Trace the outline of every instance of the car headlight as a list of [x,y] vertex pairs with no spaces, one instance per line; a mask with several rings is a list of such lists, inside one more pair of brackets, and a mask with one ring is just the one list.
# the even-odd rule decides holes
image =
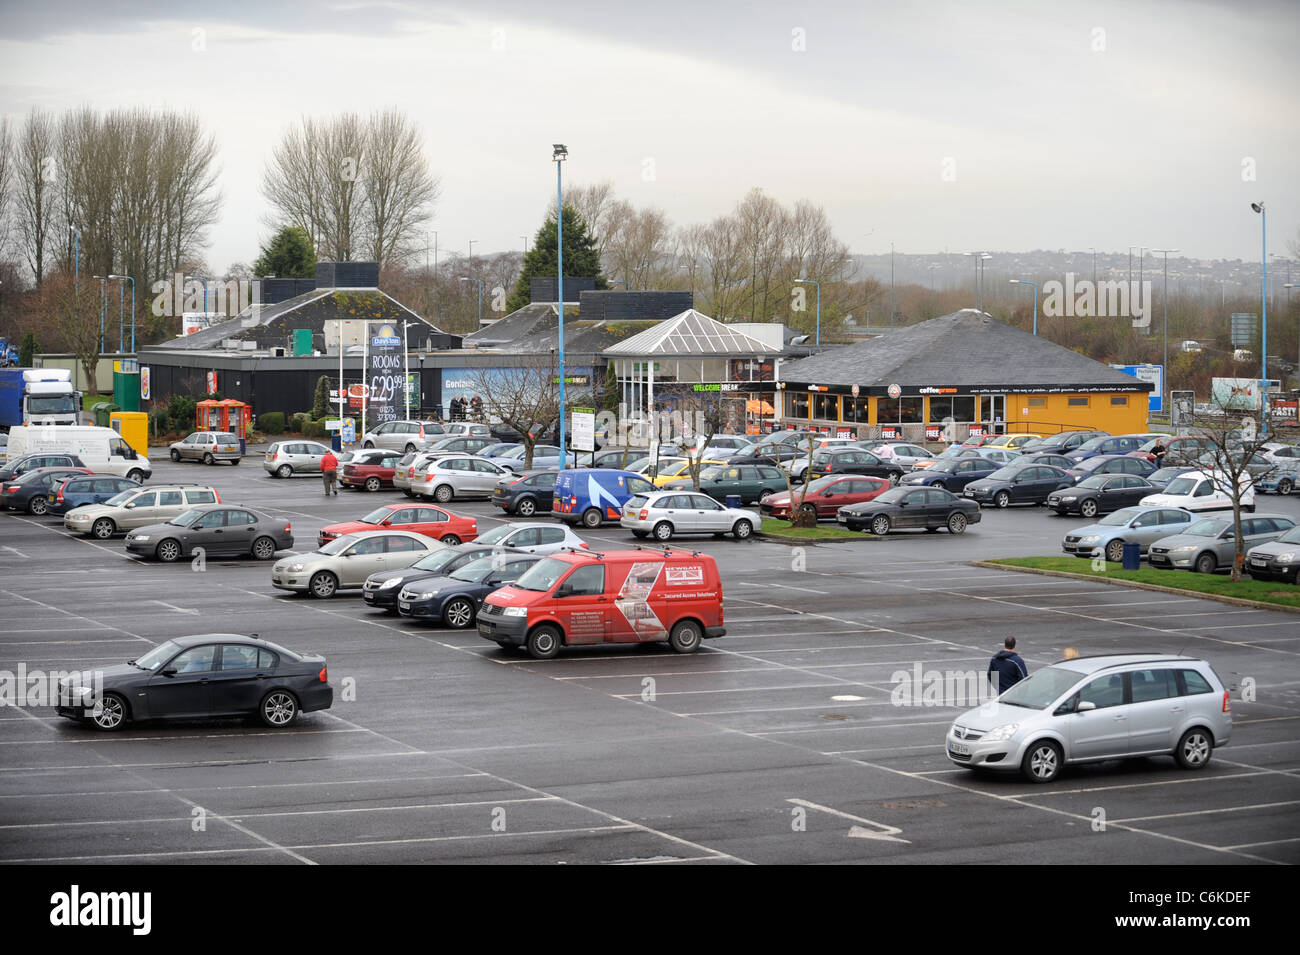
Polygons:
[[302,572],[304,569],[304,564],[300,562],[291,564],[287,567],[288,571],[294,573]]
[[1078,542],[1082,544],[1093,544],[1098,543],[1100,539],[1100,535],[1093,535],[1089,536],[1081,537]]
[[1078,500],[1078,495],[1062,495],[1059,499],[1064,502],[1072,502]]
[[436,589],[416,593],[416,597],[419,599],[428,599],[437,596],[440,591]]
[[522,607],[508,606],[501,609],[504,616],[519,617],[526,617],[527,613],[527,607]]
[[149,535],[140,535],[136,534],[129,537],[130,540],[135,541],[149,541],[150,538]]
[[1187,545],[1171,549],[1171,553],[1180,554],[1189,553],[1196,550],[1196,545]]
[[380,584],[378,589],[383,590],[387,590],[399,586],[401,582],[401,578],[393,578],[388,580],[387,580]]
[[1275,560],[1281,563],[1290,563],[1295,561],[1296,556],[1296,552],[1287,552],[1276,555]]
[[1003,724],[997,727],[985,734],[982,738],[981,742],[995,742],[1008,740],[1015,734],[1019,727],[1019,723]]

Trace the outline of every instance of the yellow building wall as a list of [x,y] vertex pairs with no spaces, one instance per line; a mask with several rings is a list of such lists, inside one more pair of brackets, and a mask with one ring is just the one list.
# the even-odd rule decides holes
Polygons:
[[[1006,398],[1007,431],[1049,434],[1067,430],[1104,430],[1112,434],[1140,433],[1148,431],[1148,395],[1144,393],[1101,393],[1084,394],[1020,395],[1008,394]],[[1087,405],[1070,404],[1070,399],[1087,399]],[[1031,400],[1044,402],[1031,405]],[[1116,405],[1112,400],[1125,402]]]

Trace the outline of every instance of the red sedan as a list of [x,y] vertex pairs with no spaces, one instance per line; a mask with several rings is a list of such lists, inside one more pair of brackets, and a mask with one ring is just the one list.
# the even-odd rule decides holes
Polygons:
[[369,449],[358,452],[351,460],[344,464],[339,479],[340,486],[355,488],[363,488],[369,492],[394,487],[393,479],[397,463],[402,456],[401,452],[382,449]]
[[358,521],[340,523],[326,526],[318,534],[318,545],[322,546],[329,541],[346,534],[378,530],[406,531],[432,537],[452,546],[478,537],[475,518],[457,515],[437,505],[397,503],[381,506]]
[[[801,507],[815,509],[819,519],[835,517],[840,507],[872,500],[892,486],[886,478],[864,476],[831,474],[813,481],[808,486]],[[791,513],[791,493],[783,491],[770,496],[760,503],[760,510],[764,515],[779,519],[788,520]],[[798,486],[792,491],[796,505],[803,490]]]

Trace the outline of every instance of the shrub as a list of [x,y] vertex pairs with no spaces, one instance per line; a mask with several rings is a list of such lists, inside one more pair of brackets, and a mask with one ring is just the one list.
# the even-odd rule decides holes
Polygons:
[[330,411],[329,397],[331,381],[328,376],[321,376],[318,380],[314,396],[314,401],[312,413],[312,417],[318,419],[325,417]]
[[283,433],[285,425],[284,413],[280,412],[267,412],[258,416],[257,423],[259,429],[269,435],[278,435]]
[[308,413],[304,412],[299,412],[292,415],[289,422],[289,430],[293,432],[305,434],[306,425],[312,420],[312,416]]
[[196,414],[196,400],[191,396],[180,394],[172,394],[167,400],[167,415],[172,426],[179,429],[194,427]]

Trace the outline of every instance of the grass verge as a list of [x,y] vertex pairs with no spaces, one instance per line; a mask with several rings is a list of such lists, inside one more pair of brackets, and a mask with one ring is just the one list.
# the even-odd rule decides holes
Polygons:
[[805,528],[793,527],[789,521],[771,518],[764,518],[759,532],[766,536],[790,540],[822,541],[878,539],[867,533],[850,531],[836,526],[818,526],[814,528]]
[[1105,571],[1094,571],[1092,561],[1071,557],[1032,557],[1028,558],[1007,558],[978,562],[985,566],[1016,567],[1118,583],[1208,597],[1232,602],[1243,601],[1300,611],[1300,589],[1293,585],[1244,577],[1239,583],[1233,583],[1225,573],[1208,575],[1187,571],[1145,568],[1126,572],[1119,563],[1105,562]]

